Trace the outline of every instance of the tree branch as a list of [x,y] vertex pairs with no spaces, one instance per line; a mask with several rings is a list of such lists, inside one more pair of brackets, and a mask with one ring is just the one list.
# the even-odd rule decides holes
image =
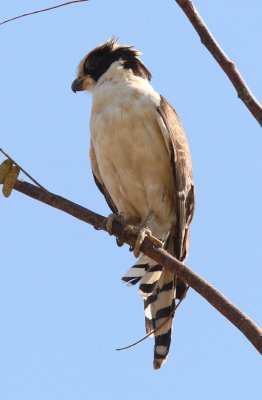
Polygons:
[[[209,283],[188,267],[173,257],[163,249],[159,248],[155,248],[150,239],[146,238],[141,247],[142,252],[153,259],[165,268],[174,273],[203,297],[215,308],[240,330],[259,352],[262,354],[262,331],[259,326],[246,315]],[[64,198],[46,191],[29,183],[17,180],[14,189],[26,195],[69,214],[78,219],[90,224],[97,229],[106,231],[105,224],[106,218]],[[134,247],[136,236],[131,234],[127,234],[124,230],[126,226],[115,220],[112,229],[113,235],[124,239],[124,242]]]
[[247,85],[233,62],[229,58],[219,45],[207,27],[205,23],[197,11],[191,0],[176,0],[177,3],[182,9],[190,21],[200,37],[202,43],[210,52],[228,77],[238,93],[238,97],[243,101],[246,106],[262,127],[262,108],[259,102],[255,97]]
[[2,25],[12,21],[18,19],[31,15],[47,11],[62,7],[68,5],[75,3],[83,2],[89,0],[73,0],[65,3],[59,4],[58,5],[43,9],[34,11],[33,12],[25,13],[21,15],[14,17],[4,21],[0,22],[0,25]]

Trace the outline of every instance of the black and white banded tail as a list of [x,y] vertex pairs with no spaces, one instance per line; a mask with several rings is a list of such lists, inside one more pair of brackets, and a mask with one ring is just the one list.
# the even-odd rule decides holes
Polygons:
[[166,361],[169,351],[172,333],[172,326],[175,307],[175,300],[181,298],[185,291],[186,287],[185,283],[177,279],[174,274],[164,269],[153,260],[143,255],[134,266],[130,268],[122,279],[126,283],[131,286],[136,285],[139,281],[139,293],[144,299],[145,323],[147,333],[154,332],[155,341],[154,352],[154,368],[157,369]]

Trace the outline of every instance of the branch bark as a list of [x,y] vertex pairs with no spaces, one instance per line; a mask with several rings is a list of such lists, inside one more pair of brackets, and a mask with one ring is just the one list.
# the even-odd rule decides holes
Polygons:
[[202,43],[212,55],[226,74],[235,88],[239,97],[262,127],[262,108],[258,100],[256,99],[239,72],[234,63],[226,54],[219,45],[199,14],[191,0],[176,0],[177,4],[179,5],[186,15],[197,32],[200,38]]
[[[257,324],[240,310],[230,301],[209,283],[195,272],[181,262],[176,259],[164,250],[160,248],[155,248],[150,239],[146,238],[142,245],[141,249],[143,253],[155,260],[165,268],[174,273],[203,297],[226,318],[239,329],[262,355],[262,330]],[[78,219],[91,225],[97,229],[106,231],[105,224],[106,218],[87,209],[62,197],[46,191],[27,182],[17,180],[14,189],[28,196],[67,213]],[[126,243],[132,246],[135,244],[136,236],[124,232],[125,226],[116,220],[113,224],[112,232],[114,236],[123,238]]]

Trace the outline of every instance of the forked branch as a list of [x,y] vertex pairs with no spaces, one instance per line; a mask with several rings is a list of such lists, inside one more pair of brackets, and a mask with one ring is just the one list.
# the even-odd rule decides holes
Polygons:
[[[181,262],[176,259],[164,250],[160,248],[155,248],[153,244],[147,237],[141,247],[142,252],[156,261],[165,268],[174,273],[202,296],[215,308],[240,330],[262,355],[262,331],[259,326],[240,310],[208,282]],[[44,203],[67,213],[78,219],[90,224],[97,229],[106,231],[105,224],[106,218],[64,198],[46,191],[29,183],[17,180],[14,189],[24,194]],[[112,231],[113,235],[124,239],[124,242],[134,247],[136,236],[131,234],[127,234],[125,230],[125,226],[118,221],[114,221]]]

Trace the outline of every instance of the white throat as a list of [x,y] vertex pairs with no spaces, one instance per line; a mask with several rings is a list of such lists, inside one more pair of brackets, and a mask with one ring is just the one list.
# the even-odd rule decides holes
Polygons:
[[111,65],[105,73],[99,78],[95,87],[96,88],[102,85],[105,81],[109,81],[112,83],[118,83],[124,80],[126,80],[130,79],[133,74],[131,70],[125,69],[123,66],[123,61],[119,60],[111,64]]

